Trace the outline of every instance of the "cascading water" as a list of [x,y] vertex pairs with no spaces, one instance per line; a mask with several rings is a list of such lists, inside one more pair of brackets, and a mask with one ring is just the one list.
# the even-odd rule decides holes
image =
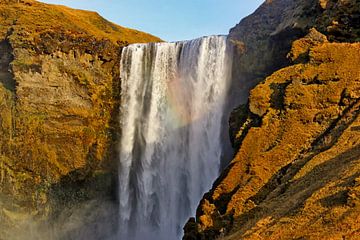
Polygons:
[[122,94],[121,122],[122,132],[120,147],[119,191],[120,211],[120,240],[170,240],[179,239],[186,220],[195,213],[195,209],[204,193],[211,188],[212,183],[218,175],[222,152],[220,135],[225,102],[228,90],[231,64],[231,59],[225,36],[211,36],[190,41],[171,43],[134,44],[123,49],[121,64]]

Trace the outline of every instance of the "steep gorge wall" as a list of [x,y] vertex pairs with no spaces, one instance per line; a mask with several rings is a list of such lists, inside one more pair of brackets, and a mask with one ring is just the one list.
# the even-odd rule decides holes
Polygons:
[[22,220],[15,213],[23,212],[40,217],[59,214],[67,207],[73,206],[87,200],[102,198],[111,198],[117,174],[117,158],[114,152],[118,129],[118,116],[120,87],[119,72],[120,54],[121,46],[136,42],[161,41],[158,38],[138,31],[124,28],[111,23],[102,18],[96,13],[70,9],[62,6],[47,5],[34,1],[0,1],[0,179],[0,239],[15,239],[8,235],[6,226],[15,225]]
[[195,219],[190,219],[186,226],[184,239],[337,239],[335,238],[352,239],[359,233],[359,185],[360,157],[358,143],[360,73],[359,44],[359,27],[360,5],[358,0],[340,1],[274,1],[266,1],[255,13],[242,21],[230,34],[238,50],[234,66],[239,85],[246,82],[244,89],[257,85],[250,93],[248,102],[238,98],[243,104],[234,111],[230,119],[230,129],[233,143],[238,152],[233,160],[215,183],[211,191],[205,195],[199,206]]

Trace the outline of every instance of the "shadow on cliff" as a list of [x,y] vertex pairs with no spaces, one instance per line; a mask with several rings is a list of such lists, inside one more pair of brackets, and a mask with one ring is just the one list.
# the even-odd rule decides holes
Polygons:
[[[262,188],[253,196],[247,199],[247,204],[255,206],[234,219],[231,213],[224,216],[230,218],[230,224],[225,223],[222,225],[228,232],[232,229],[239,229],[235,236],[242,235],[257,225],[261,220],[270,219],[275,221],[283,217],[292,216],[303,209],[305,202],[315,193],[329,184],[334,180],[338,180],[342,176],[354,166],[359,166],[360,154],[360,145],[348,146],[353,147],[320,164],[307,171],[306,175],[296,178],[296,175],[303,169],[307,169],[309,165],[308,163],[320,154],[334,147],[345,130],[356,131],[358,127],[351,127],[360,114],[360,103],[359,99],[354,99],[337,118],[330,125],[327,129],[314,140],[309,148],[302,151],[296,160],[286,165],[276,172]],[[348,197],[347,192],[336,192],[331,196],[320,201],[323,206],[331,204],[346,204]],[[241,191],[243,186],[239,185],[234,191],[224,196],[215,203],[220,214],[225,214],[229,203],[236,192]],[[353,171],[353,177],[348,175],[346,180],[342,180],[345,186],[351,186],[360,174]],[[223,176],[227,174],[225,170]],[[206,234],[211,234],[211,230]]]
[[[360,155],[360,145],[356,145],[331,159],[316,166],[305,175],[298,179],[294,177],[315,157],[323,152],[327,151],[335,145],[346,129],[348,129],[360,114],[360,103],[358,99],[352,102],[345,110],[329,127],[324,133],[314,140],[310,148],[301,154],[296,161],[285,166],[281,169],[259,190],[257,194],[249,199],[254,202],[257,206],[239,217],[235,219],[235,225],[240,226],[241,234],[254,227],[259,220],[269,217],[278,219],[283,217],[292,216],[298,212],[304,207],[306,200],[319,190],[334,181],[339,179],[339,176],[346,176],[346,172],[350,169],[353,164],[359,165]],[[348,196],[345,192],[338,192],[331,196],[321,200],[321,204],[325,206],[331,204],[341,204],[346,205]],[[345,186],[353,185],[355,179],[360,176],[360,172],[353,175],[342,181]]]
[[99,167],[93,155],[93,151],[90,151],[87,158],[87,164],[84,168],[76,170],[61,178],[58,183],[51,185],[49,193],[50,199],[50,216],[49,226],[51,239],[70,239],[87,239],[92,240],[105,239],[109,239],[116,234],[118,209],[116,194],[116,174],[113,172],[93,171]]
[[[269,217],[273,219],[278,219],[292,216],[300,212],[303,208],[306,200],[319,190],[334,181],[339,179],[339,176],[345,176],[346,171],[350,168],[352,164],[359,164],[360,156],[360,145],[357,145],[352,148],[327,161],[316,166],[304,176],[298,179],[292,179],[289,183],[284,186],[279,186],[254,208],[248,212],[247,212],[234,219],[234,225],[239,227],[240,231],[236,234],[243,234],[247,231],[256,226],[257,222],[262,219]],[[332,196],[321,200],[322,205],[336,204],[343,205],[347,203],[347,194],[337,193]],[[354,180],[360,176],[360,172],[353,175],[343,180],[341,185],[350,186],[355,182]]]
[[14,59],[14,57],[12,54],[13,50],[10,44],[8,39],[1,41],[0,42],[0,50],[1,54],[0,59],[0,84],[4,86],[9,91],[13,92],[15,91],[16,83],[15,83],[13,74],[10,71],[11,67],[11,63]]

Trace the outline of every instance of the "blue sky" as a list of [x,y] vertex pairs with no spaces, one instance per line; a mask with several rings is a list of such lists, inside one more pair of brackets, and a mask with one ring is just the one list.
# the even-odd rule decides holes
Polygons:
[[44,2],[66,5],[75,8],[91,10],[96,11],[109,20],[123,26],[136,29],[150,33],[168,41],[187,40],[207,35],[222,34],[227,34],[230,28],[236,25],[241,19],[254,11],[264,0],[40,0]]

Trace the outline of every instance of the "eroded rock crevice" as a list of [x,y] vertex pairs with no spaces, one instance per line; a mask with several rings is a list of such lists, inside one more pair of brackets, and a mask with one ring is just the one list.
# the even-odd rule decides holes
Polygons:
[[9,42],[9,40],[4,40],[0,42],[0,82],[4,88],[8,89],[10,91],[14,92],[15,90],[16,84],[14,78],[14,76],[12,72],[11,63],[14,59],[13,52],[13,50]]

